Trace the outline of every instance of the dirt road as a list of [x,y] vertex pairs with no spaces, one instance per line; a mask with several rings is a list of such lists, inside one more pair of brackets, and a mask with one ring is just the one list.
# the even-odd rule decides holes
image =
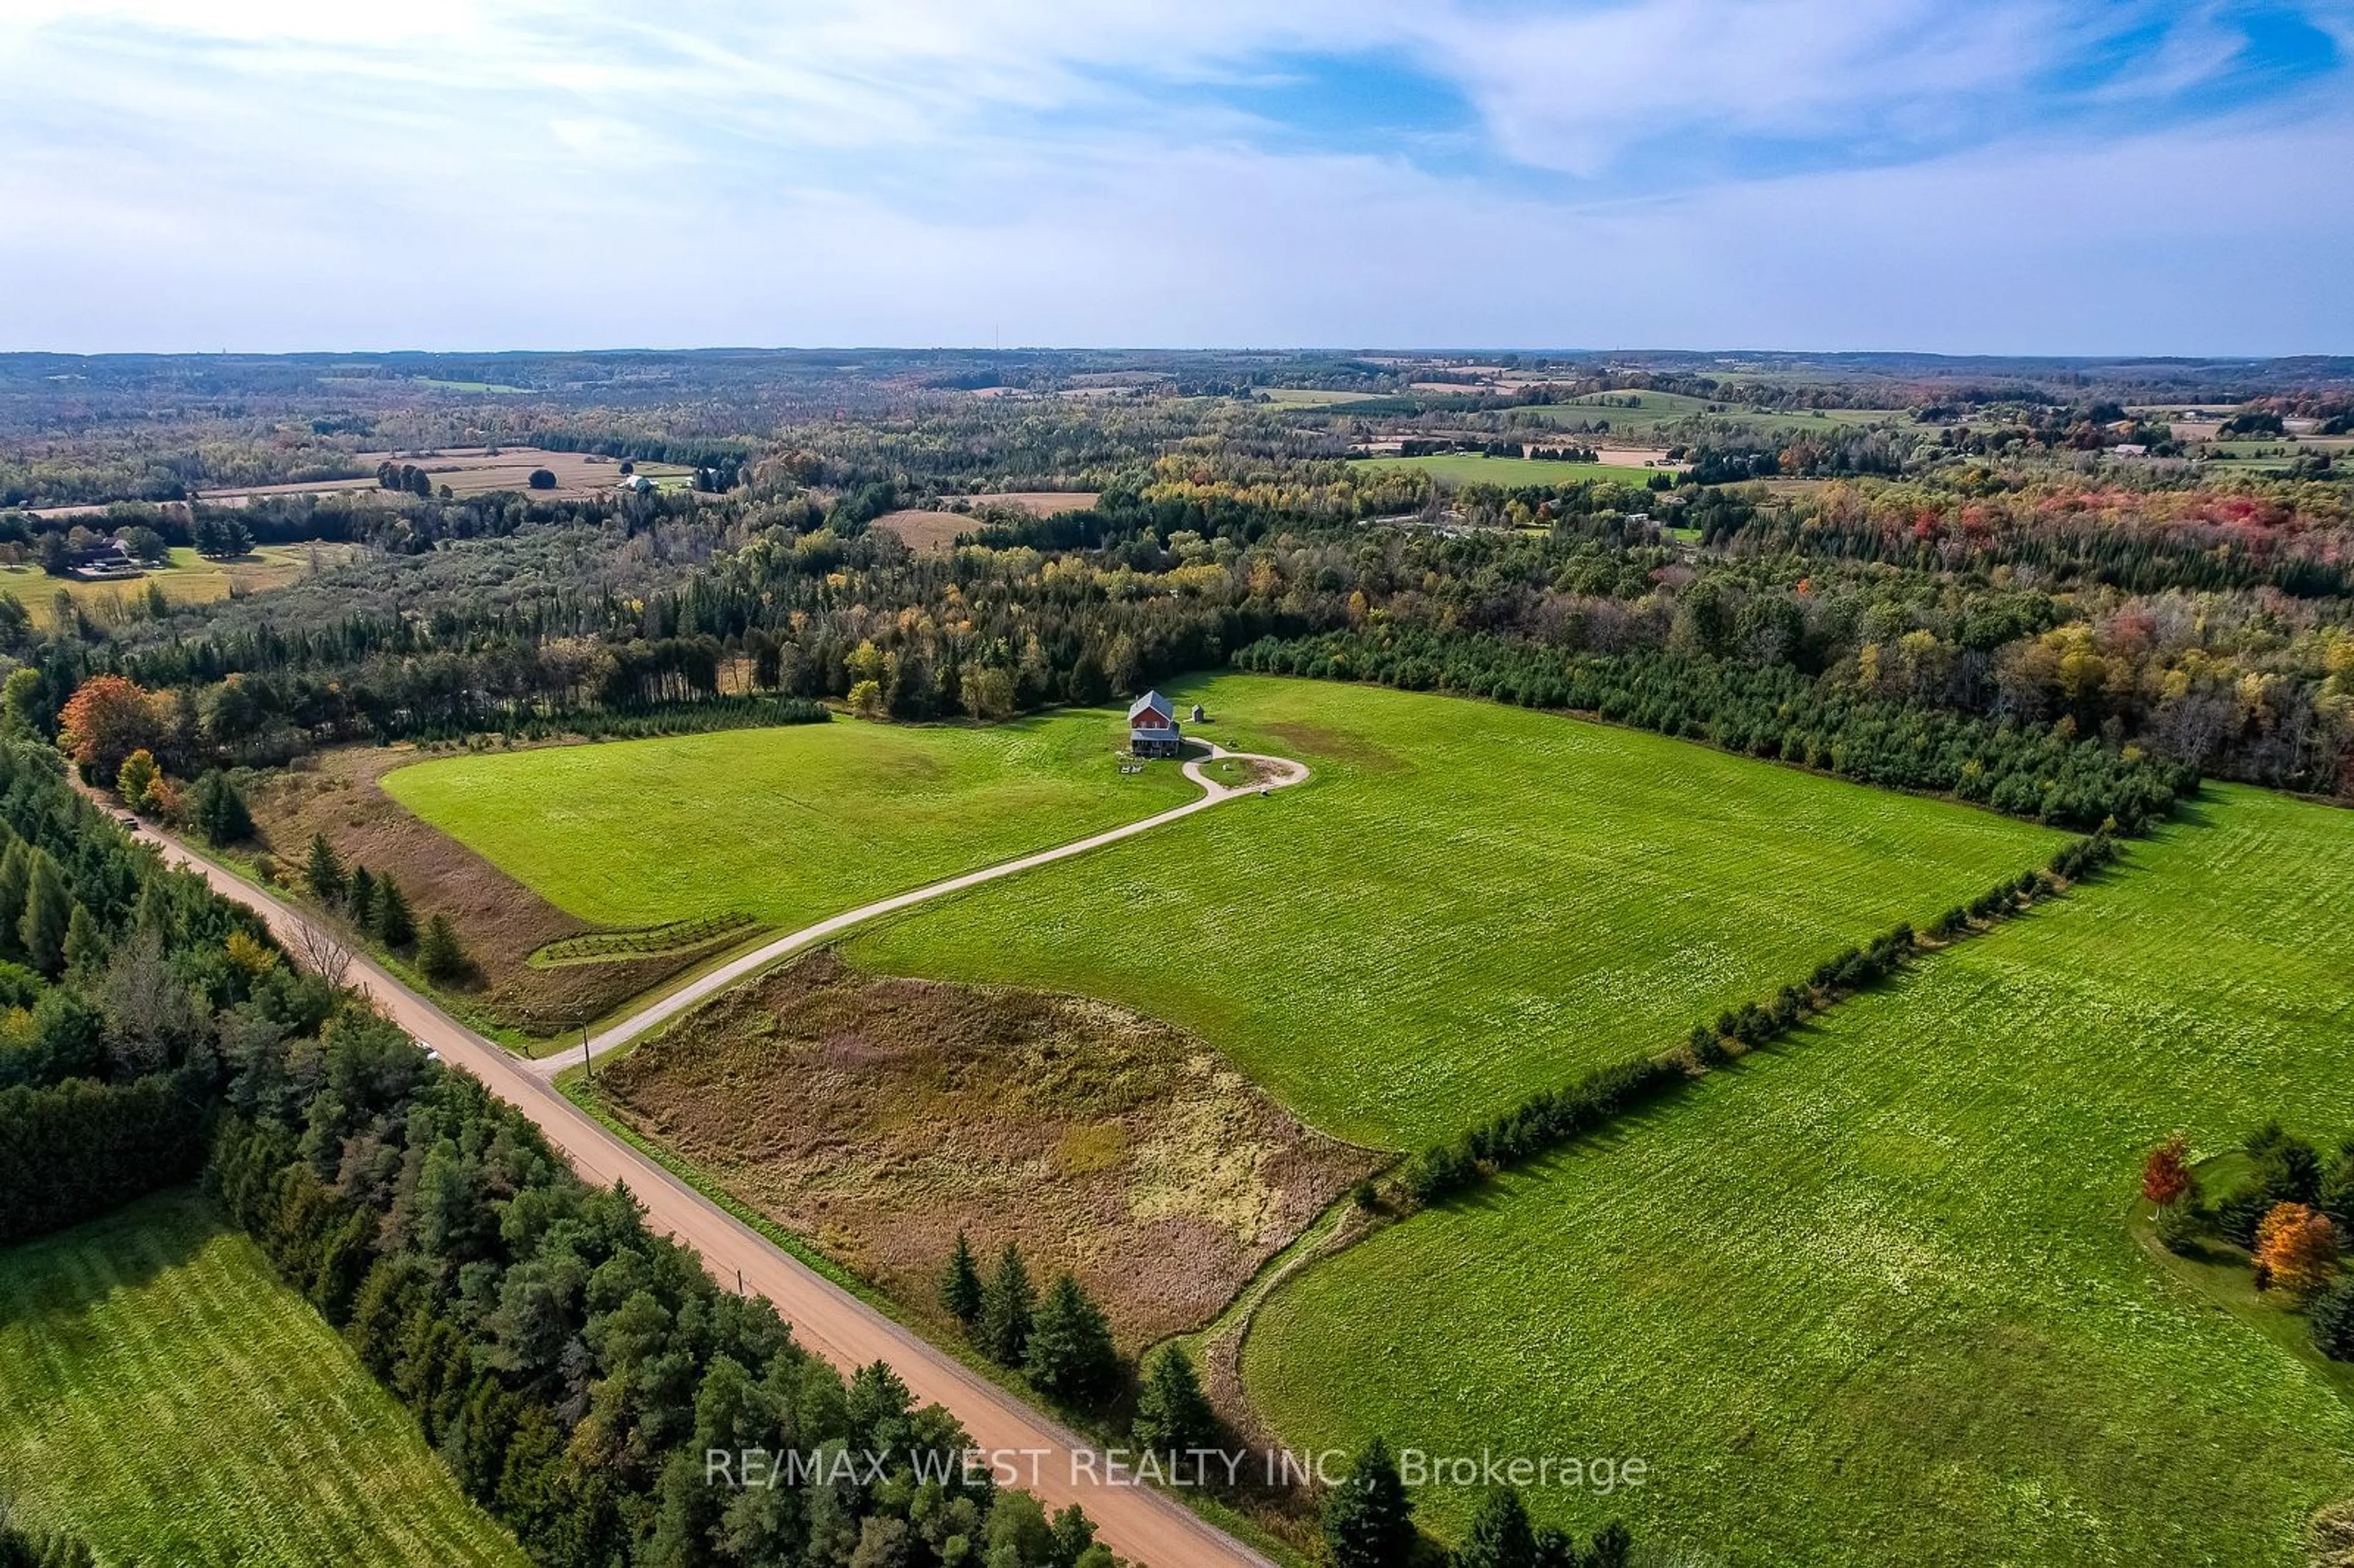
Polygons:
[[[692,980],[630,1017],[589,1038],[586,1053],[591,1059],[617,1048],[789,955],[817,945],[878,916],[1129,838],[1233,800],[1293,785],[1309,778],[1309,768],[1296,761],[1260,754],[1231,752],[1208,742],[1206,755],[1183,763],[1184,775],[1204,790],[1203,797],[1159,813],[1078,840],[902,893],[843,913],[772,940]],[[1245,763],[1256,776],[1251,782],[1236,785],[1222,784],[1204,772],[1205,764],[1223,761]],[[531,1071],[549,1079],[582,1060],[579,1052],[567,1051],[525,1064]]]
[[[893,1366],[919,1401],[938,1402],[955,1414],[979,1448],[1012,1455],[1022,1482],[1052,1508],[1077,1502],[1098,1525],[1099,1539],[1119,1555],[1159,1568],[1273,1568],[1268,1560],[1219,1531],[1161,1492],[1109,1478],[1095,1450],[1073,1434],[822,1277],[698,1194],[575,1107],[528,1065],[457,1022],[365,959],[355,958],[350,978],[385,1012],[449,1064],[471,1073],[532,1118],[588,1182],[624,1182],[643,1206],[649,1225],[694,1249],[722,1285],[737,1283],[774,1302],[802,1344],[844,1371],[882,1359]],[[137,835],[202,875],[222,895],[257,910],[292,948],[307,921],[302,913],[150,829]],[[1154,821],[1215,803],[1221,793]]]

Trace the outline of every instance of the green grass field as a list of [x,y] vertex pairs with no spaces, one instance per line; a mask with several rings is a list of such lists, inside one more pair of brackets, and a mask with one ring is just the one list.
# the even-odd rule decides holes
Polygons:
[[192,1191],[148,1198],[108,1218],[0,1253],[0,1472],[16,1489],[19,1523],[80,1535],[103,1563],[375,1565],[523,1563],[514,1541],[467,1500],[406,1414],[370,1377],[308,1303],[281,1284],[249,1238],[223,1228]]
[[132,600],[145,599],[150,583],[159,588],[172,604],[213,602],[231,597],[232,593],[260,592],[292,583],[306,574],[314,553],[323,567],[338,565],[351,553],[352,546],[329,545],[260,546],[248,556],[227,563],[206,560],[187,546],[174,547],[169,564],[137,579],[122,582],[95,582],[49,577],[37,565],[0,567],[0,591],[21,601],[36,628],[45,630],[54,624],[56,594],[65,591],[83,611],[101,620],[116,614]]
[[1255,388],[1255,396],[1263,396],[1274,406],[1285,408],[1318,408],[1340,406],[1373,400],[1385,397],[1385,393],[1358,392],[1331,389],[1279,387]]
[[[1643,1536],[1733,1563],[2296,1565],[2306,1513],[2354,1492],[2354,1376],[2333,1377],[2184,1285],[2138,1247],[2129,1224],[2142,1152],[2179,1127],[2202,1154],[2230,1147],[2271,1115],[2320,1138],[2354,1131],[2354,1000],[2344,935],[2354,922],[2354,814],[2247,789],[2212,789],[2193,821],[2132,849],[2129,865],[2004,928],[1933,958],[1896,987],[1849,1001],[1790,1043],[1707,1080],[1689,1096],[1458,1204],[1400,1223],[1278,1291],[1246,1341],[1246,1382],[1284,1440],[1296,1446],[1359,1441],[1375,1432],[1425,1449],[1644,1456],[1650,1484],[1608,1500],[1550,1494],[1538,1511],[1590,1525],[1620,1514]],[[1437,1517],[1458,1528],[1474,1498],[1434,1497]]]
[[854,960],[901,974],[1036,986],[1108,998],[1197,1032],[1319,1128],[1365,1142],[1416,1146],[1584,1067],[1670,1045],[1702,1016],[1804,974],[1840,947],[1907,918],[1920,921],[2049,856],[2062,836],[1957,805],[1882,792],[1656,736],[1502,705],[1365,686],[1232,674],[1173,688],[1180,706],[1201,700],[1214,721],[1194,733],[1305,760],[1316,777],[1264,800],[1239,801],[1105,850],[914,910],[851,944]]
[[1439,482],[1453,486],[1482,482],[1509,487],[1539,484],[1566,484],[1587,481],[1610,482],[1641,489],[1657,470],[1630,466],[1492,456],[1483,453],[1453,453],[1430,456],[1352,459],[1352,467],[1369,470],[1417,469],[1429,473]]
[[1199,795],[1172,762],[1123,777],[1114,758],[1126,736],[1121,714],[1092,709],[987,727],[899,727],[854,720],[435,759],[386,774],[384,788],[412,812],[462,842],[567,912],[594,922],[633,927],[737,910],[790,928],[903,890],[1140,818]]
[[[1826,434],[1882,421],[1907,419],[1903,411],[1841,409],[1814,410],[1760,409],[1735,404],[1717,404],[1713,413],[1709,400],[1686,395],[1647,390],[1593,394],[1568,402],[1514,410],[1515,418],[1533,417],[1548,425],[1567,426],[1605,418],[1610,423],[1610,436],[1648,444],[1665,438],[1666,429],[1695,418],[1768,436]],[[1617,406],[1609,399],[1639,397],[1638,408]]]

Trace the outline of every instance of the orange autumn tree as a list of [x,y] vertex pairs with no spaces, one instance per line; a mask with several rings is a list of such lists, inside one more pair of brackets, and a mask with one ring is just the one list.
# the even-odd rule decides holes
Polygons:
[[121,675],[101,674],[84,681],[61,709],[58,745],[92,781],[113,782],[125,760],[138,749],[154,750],[163,745],[165,726],[158,696]]
[[2147,1160],[2141,1183],[2142,1196],[2152,1203],[2163,1206],[2172,1202],[2190,1190],[2193,1180],[2187,1162],[2188,1145],[2184,1135],[2178,1133],[2152,1151]]
[[2339,1249],[2332,1223],[2327,1215],[2303,1203],[2280,1202],[2268,1213],[2259,1227],[2254,1255],[2260,1286],[2275,1286],[2299,1296],[2309,1295],[2327,1284],[2336,1268]]

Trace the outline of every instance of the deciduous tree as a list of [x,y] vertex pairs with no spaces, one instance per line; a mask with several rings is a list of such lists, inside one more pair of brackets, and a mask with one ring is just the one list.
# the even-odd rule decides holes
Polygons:
[[2327,1215],[2304,1203],[2284,1202],[2274,1207],[2258,1228],[2255,1261],[2260,1285],[2274,1286],[2301,1297],[2318,1291],[2336,1271],[2339,1248],[2334,1228]]
[[152,751],[164,745],[164,726],[161,705],[154,694],[121,676],[103,673],[80,683],[59,714],[58,747],[82,769],[84,778],[99,784],[113,781],[131,753],[143,749]]
[[2187,1162],[2188,1143],[2184,1136],[2178,1133],[2152,1150],[2146,1160],[2141,1185],[2142,1195],[2147,1201],[2158,1205],[2170,1204],[2191,1190],[2193,1179]]

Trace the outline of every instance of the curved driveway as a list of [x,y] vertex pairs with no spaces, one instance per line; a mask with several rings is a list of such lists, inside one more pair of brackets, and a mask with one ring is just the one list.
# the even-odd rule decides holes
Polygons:
[[[770,1299],[804,1346],[845,1371],[880,1360],[891,1364],[919,1401],[938,1403],[958,1417],[977,1447],[1010,1457],[1019,1480],[1052,1509],[1078,1502],[1098,1527],[1099,1539],[1118,1554],[1154,1568],[1272,1568],[1271,1563],[1155,1489],[1111,1480],[1090,1444],[811,1269],[671,1174],[565,1098],[549,1080],[550,1066],[522,1060],[456,1021],[365,957],[354,956],[348,980],[419,1041],[526,1113],[587,1181],[602,1186],[625,1181],[652,1228],[696,1251],[714,1277]],[[668,1018],[768,962],[877,915],[1113,842],[1235,798],[1302,781],[1309,770],[1296,762],[1213,748],[1207,759],[1257,760],[1274,769],[1266,780],[1238,787],[1218,784],[1190,761],[1184,770],[1205,792],[1200,800],[1106,832],[889,898],[782,938],[706,976],[599,1038],[606,1049]],[[292,951],[312,922],[304,913],[150,828],[135,835],[204,877],[221,895],[255,909]]]
[[[587,1054],[591,1059],[620,1046],[785,957],[823,942],[878,916],[1128,839],[1236,798],[1289,786],[1307,779],[1310,770],[1296,761],[1260,754],[1231,752],[1207,742],[1207,756],[1184,762],[1183,773],[1204,790],[1202,797],[1174,808],[1074,842],[952,877],[863,906],[776,938],[692,980],[634,1014],[588,1038]],[[1222,785],[1204,772],[1204,763],[1223,760],[1253,763],[1267,770],[1267,776],[1246,785]],[[578,1052],[567,1051],[529,1062],[530,1069],[549,1079],[581,1060]]]

